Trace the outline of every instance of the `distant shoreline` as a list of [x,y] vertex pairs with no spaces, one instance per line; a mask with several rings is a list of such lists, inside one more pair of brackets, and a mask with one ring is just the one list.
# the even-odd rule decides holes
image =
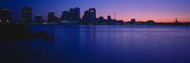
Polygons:
[[[0,25],[83,25],[83,24],[0,24]],[[185,24],[185,25],[173,25],[171,24],[171,25],[160,25],[160,24],[157,24],[157,25],[118,25],[118,26],[190,26],[190,24]],[[86,24],[86,25],[90,25],[90,24]],[[97,25],[99,25],[98,23]],[[84,25],[85,25],[85,24]]]

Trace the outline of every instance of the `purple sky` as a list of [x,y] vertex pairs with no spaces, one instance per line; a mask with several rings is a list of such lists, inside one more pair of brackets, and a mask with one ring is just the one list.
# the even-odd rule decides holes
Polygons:
[[0,9],[10,9],[12,12],[13,16],[13,20],[21,20],[21,8],[25,6],[28,6],[32,8],[33,12],[33,19],[35,15],[42,15],[44,20],[47,20],[47,16],[48,12],[55,12],[56,14],[56,16],[60,17],[62,12],[63,11],[71,9],[69,8],[73,8],[77,7],[81,8],[81,16],[82,16],[84,11],[90,8],[96,8],[97,12],[97,17],[102,16],[104,16],[104,18],[108,18],[105,16],[111,15],[113,19],[114,13],[115,11],[116,15],[116,19],[120,20],[129,21],[134,18],[138,21],[141,21],[154,20],[157,22],[173,22],[175,18],[179,18],[177,19],[181,22],[190,22],[190,0],[1,0],[0,5]]

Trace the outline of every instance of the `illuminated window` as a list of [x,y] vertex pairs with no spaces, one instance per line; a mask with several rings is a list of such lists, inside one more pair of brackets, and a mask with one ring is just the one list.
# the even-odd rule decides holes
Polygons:
[[89,11],[92,12],[94,12],[94,10]]
[[9,20],[7,20],[7,23],[9,23]]
[[2,21],[1,19],[0,22]]

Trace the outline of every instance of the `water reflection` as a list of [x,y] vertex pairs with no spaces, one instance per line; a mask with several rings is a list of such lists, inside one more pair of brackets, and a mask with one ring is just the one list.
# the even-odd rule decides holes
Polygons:
[[[52,34],[53,36],[53,41],[47,41],[41,38],[34,38],[27,40],[25,40],[24,43],[15,43],[11,45],[8,44],[4,46],[1,46],[5,49],[12,50],[22,50],[20,51],[16,51],[17,53],[22,52],[22,54],[27,54],[23,56],[20,54],[21,58],[16,58],[15,62],[20,62],[24,61],[20,59],[23,59],[28,63],[28,61],[33,60],[31,63],[38,62],[44,62],[77,63],[180,63],[178,62],[186,63],[190,62],[189,60],[190,56],[190,52],[189,48],[190,48],[189,42],[190,36],[189,31],[190,33],[190,27],[186,27],[180,26],[179,27],[173,26],[115,26],[99,25],[101,26],[75,25],[32,25],[31,28],[32,31],[43,31],[41,30],[47,31],[48,34]],[[10,48],[6,47],[7,45],[14,48]],[[24,41],[17,41],[19,42],[23,42]]]

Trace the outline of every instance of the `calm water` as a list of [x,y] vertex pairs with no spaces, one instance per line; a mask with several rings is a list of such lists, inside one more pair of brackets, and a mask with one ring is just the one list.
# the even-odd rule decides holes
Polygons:
[[49,34],[53,34],[55,36],[50,40],[45,40],[41,38],[34,38],[23,40],[16,41],[12,43],[5,44],[1,46],[3,52],[4,51],[5,52],[4,56],[8,57],[2,61],[17,63],[23,63],[21,62],[28,63],[190,63],[190,27],[180,26],[123,26],[107,25],[89,26],[85,25],[81,26],[77,25],[33,25],[31,26],[30,26],[32,31],[37,31],[46,30]]

